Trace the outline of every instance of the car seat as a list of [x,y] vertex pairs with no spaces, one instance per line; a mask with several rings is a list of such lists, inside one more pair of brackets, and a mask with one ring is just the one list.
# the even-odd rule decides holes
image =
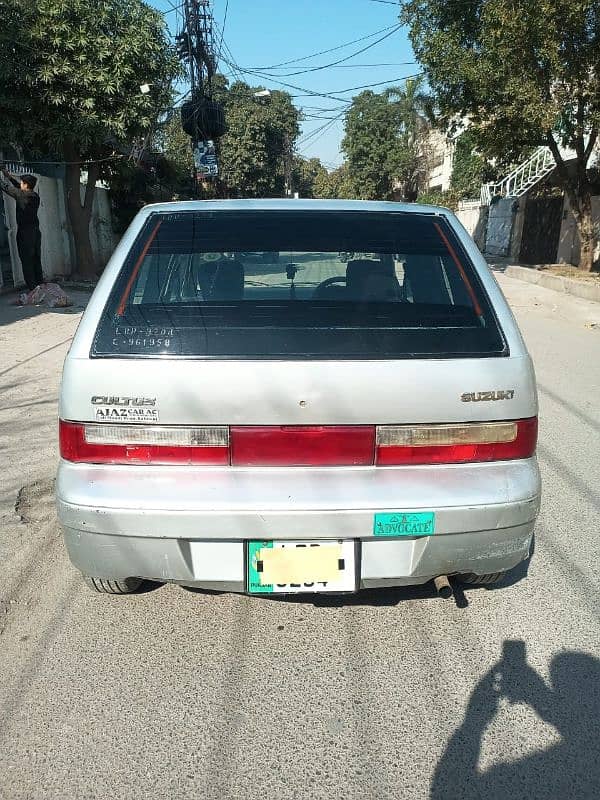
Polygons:
[[402,291],[394,270],[394,264],[392,258],[384,261],[368,259],[357,259],[348,262],[346,272],[346,285],[348,299],[365,302],[383,302],[396,301],[402,299]]
[[445,281],[442,264],[439,256],[431,255],[408,255],[404,264],[405,284],[407,295],[411,297],[413,302],[424,304],[440,304],[447,305],[451,300],[451,295]]
[[196,281],[202,293],[203,299],[208,301],[241,300],[244,294],[244,266],[242,262],[236,259],[229,259],[223,258],[217,261],[200,263],[196,267]]

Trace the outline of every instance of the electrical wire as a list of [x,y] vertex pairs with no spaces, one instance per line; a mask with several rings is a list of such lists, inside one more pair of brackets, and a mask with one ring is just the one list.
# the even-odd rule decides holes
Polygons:
[[313,114],[310,114],[302,113],[302,115],[304,119],[320,120],[332,120],[338,118],[336,117],[331,117]]
[[302,148],[297,151],[301,154],[305,153],[308,148],[313,146],[318,141],[328,132],[343,115],[342,114],[338,117],[315,131],[311,135],[297,144],[302,144]]
[[305,145],[316,136],[322,132],[323,133],[333,125],[337,121],[346,114],[346,108],[342,112],[323,125],[304,135],[299,138],[297,144],[301,144]]
[[119,154],[97,159],[90,159],[78,161],[39,160],[35,160],[5,159],[5,163],[13,164],[32,165],[47,165],[58,166],[79,165],[83,166],[91,164],[100,163],[111,161],[120,160],[127,157],[123,154]]
[[[412,61],[398,62],[373,63],[363,64],[331,64],[327,66],[332,69],[343,69],[366,68],[381,68],[413,65],[419,63],[413,60]],[[280,77],[285,77],[285,75],[280,75]]]
[[172,0],[164,0],[170,8],[166,11],[160,12],[163,14],[175,13],[177,14],[181,12],[185,3],[181,2],[177,5],[172,2]]
[[[224,59],[225,63],[231,68],[246,74],[261,78],[281,86],[305,93],[291,97],[323,97],[350,104],[351,101],[338,95],[350,92],[399,82],[420,76],[424,73],[419,73],[412,75],[399,77],[382,81],[347,88],[326,93],[318,92],[296,85],[285,82],[266,74],[253,70],[246,69],[241,67],[232,60]],[[226,47],[231,59],[232,57],[228,47]]]
[[[400,83],[407,80],[414,79],[424,76],[424,73],[420,72],[411,75],[398,77],[378,82],[346,88],[347,89],[337,90],[337,94],[349,93],[349,92],[381,86],[389,84]],[[326,95],[320,95],[351,104],[353,102],[344,98],[338,97],[333,94],[328,94]],[[314,96],[315,93],[311,93],[304,95],[291,95],[293,98]],[[291,87],[295,89],[300,87]]]
[[366,40],[397,27],[397,23],[391,26],[387,26],[374,32],[331,48],[313,53],[312,54],[297,58],[274,65],[259,67],[253,67],[253,69],[264,71],[275,69],[308,60],[312,58],[342,49],[349,46]]
[[[221,30],[221,37],[217,55],[216,59],[217,65],[220,60],[223,46],[224,33],[225,31],[227,20],[229,4],[229,0],[226,0],[225,12],[224,15],[223,24]],[[214,23],[216,27],[216,20]]]
[[398,25],[385,34],[385,35],[364,47],[339,60],[327,64],[292,72],[282,74],[280,77],[293,77],[298,75],[310,73],[319,71],[337,66],[363,53],[379,44],[393,35],[401,29],[402,25]]

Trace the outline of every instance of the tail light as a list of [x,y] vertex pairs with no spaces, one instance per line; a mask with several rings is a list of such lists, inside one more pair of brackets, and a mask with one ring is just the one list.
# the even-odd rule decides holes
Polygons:
[[376,465],[401,465],[444,464],[508,460],[528,458],[534,454],[537,440],[537,417],[517,421],[416,426],[380,426],[377,430]]
[[241,426],[231,428],[231,464],[238,466],[364,466],[373,464],[375,445],[375,426],[271,426],[265,427]]
[[61,421],[59,431],[61,457],[74,462],[124,464],[229,465],[229,435],[227,427],[198,427],[84,424]]
[[434,425],[280,426],[205,426],[200,427],[91,424],[60,421],[60,452],[63,459],[78,463],[267,466],[372,466],[454,464],[523,459],[534,455],[537,439],[537,417],[515,421]]

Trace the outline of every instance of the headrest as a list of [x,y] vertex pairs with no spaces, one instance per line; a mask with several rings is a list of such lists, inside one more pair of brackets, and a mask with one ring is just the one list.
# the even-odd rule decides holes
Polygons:
[[382,274],[394,276],[394,265],[392,260],[387,261],[383,261],[371,259],[356,259],[348,262],[346,270],[346,282],[348,286],[357,281],[363,281],[367,276],[375,274]]
[[402,293],[395,273],[393,260],[391,259],[384,261],[368,259],[356,259],[348,263],[346,273],[346,284],[348,295],[355,300],[364,301],[384,302],[398,299]]

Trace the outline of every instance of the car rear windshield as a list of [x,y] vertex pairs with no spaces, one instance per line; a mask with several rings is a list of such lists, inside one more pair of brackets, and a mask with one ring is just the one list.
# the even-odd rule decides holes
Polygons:
[[435,213],[271,211],[160,212],[150,215],[128,256],[113,287],[93,342],[93,357],[157,357],[281,359],[378,359],[495,356],[507,351],[489,301],[473,267],[445,218]]

